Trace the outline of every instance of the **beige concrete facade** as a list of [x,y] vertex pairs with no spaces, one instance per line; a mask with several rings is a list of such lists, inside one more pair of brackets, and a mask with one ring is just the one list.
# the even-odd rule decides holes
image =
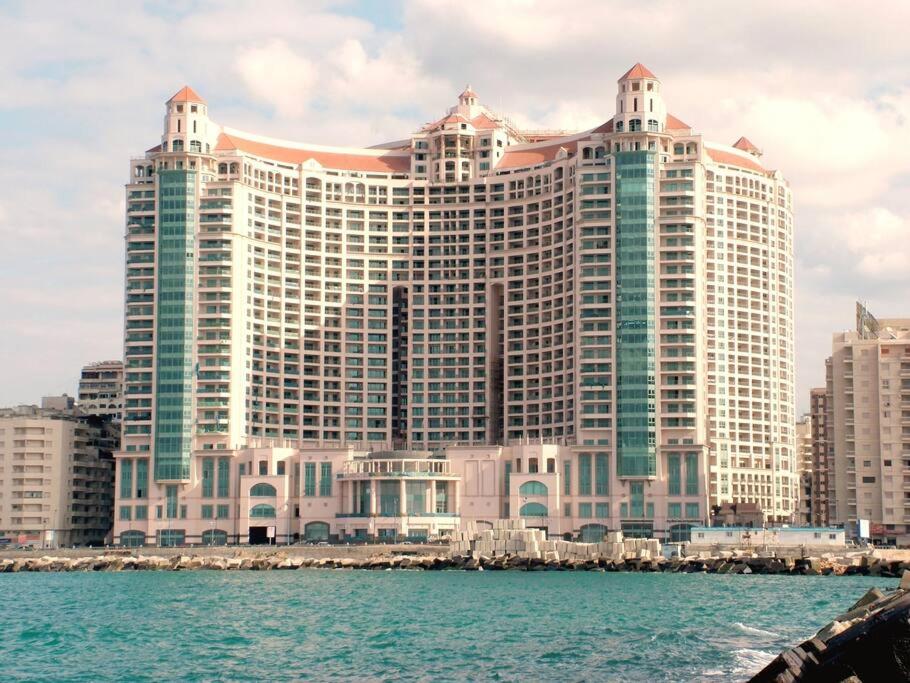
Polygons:
[[816,526],[827,526],[830,522],[829,510],[832,506],[829,484],[829,471],[832,467],[833,454],[830,442],[828,424],[829,407],[826,388],[815,388],[810,391],[810,415],[811,463],[812,480],[809,487],[811,496],[809,508],[811,513],[810,524]]
[[810,415],[806,415],[797,421],[795,431],[796,445],[797,469],[800,483],[798,504],[799,516],[797,523],[810,526],[814,525],[812,512],[813,496],[812,488],[813,484],[813,455],[812,424]]
[[846,525],[848,532],[855,535],[858,519],[869,519],[873,540],[906,543],[910,538],[910,319],[876,319],[861,305],[857,303],[857,331],[834,334],[831,356],[828,360],[829,379],[826,394],[827,433],[833,455],[833,477],[829,477],[829,491],[833,493],[832,523]]
[[[236,482],[240,457],[252,448],[357,452],[400,450],[453,452],[462,447],[497,449],[537,443],[560,450],[559,463],[599,454],[610,489],[599,497],[611,528],[649,524],[660,530],[686,521],[687,498],[667,483],[691,470],[700,519],[714,503],[745,501],[759,503],[768,518],[792,521],[799,487],[794,448],[791,193],[781,173],[762,167],[759,150],[743,137],[734,145],[713,144],[666,110],[661,81],[639,64],[617,81],[614,113],[595,129],[575,133],[520,130],[466,89],[446,114],[402,141],[366,148],[330,147],[277,140],[216,125],[202,97],[186,87],[168,102],[162,143],[131,163],[127,197],[127,284],[124,440],[120,458],[147,462],[149,511],[168,497],[190,501],[206,457],[226,458]],[[165,519],[146,524],[152,537],[165,527]],[[635,497],[637,517],[620,506]],[[499,478],[509,457],[498,458]]]
[[123,409],[123,361],[102,361],[90,364],[82,368],[80,376],[78,391],[78,405],[81,413],[108,417],[119,420]]
[[72,411],[66,412],[29,406],[0,410],[0,537],[9,539],[12,546],[19,543],[48,547],[103,543],[112,526],[113,459],[110,452],[115,445],[104,426]]

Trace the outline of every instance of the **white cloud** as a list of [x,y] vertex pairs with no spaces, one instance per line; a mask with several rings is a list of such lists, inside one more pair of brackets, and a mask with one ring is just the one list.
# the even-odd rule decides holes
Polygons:
[[235,61],[235,67],[249,93],[258,100],[272,105],[280,116],[293,117],[304,113],[310,100],[314,95],[314,88],[318,80],[318,69],[311,61],[296,54],[283,40],[273,40],[263,45],[246,47],[240,50]]

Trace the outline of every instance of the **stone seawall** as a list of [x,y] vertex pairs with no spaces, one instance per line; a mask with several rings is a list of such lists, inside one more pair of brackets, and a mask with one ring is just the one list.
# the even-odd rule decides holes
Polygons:
[[910,561],[887,561],[865,555],[855,563],[843,564],[817,558],[785,559],[770,557],[732,557],[653,559],[630,558],[614,560],[602,557],[553,559],[522,557],[516,554],[484,555],[473,553],[469,555],[391,555],[367,557],[302,557],[276,553],[236,556],[206,555],[176,555],[172,556],[112,554],[81,557],[59,557],[53,556],[9,558],[0,560],[0,573],[117,571],[246,570],[349,569],[374,570],[398,569],[421,570],[493,570],[642,572],[786,575],[861,575],[897,577],[910,568]]

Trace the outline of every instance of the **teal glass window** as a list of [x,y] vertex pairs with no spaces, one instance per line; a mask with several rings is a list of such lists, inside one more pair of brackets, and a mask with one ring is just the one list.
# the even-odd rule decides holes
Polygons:
[[590,453],[580,453],[578,456],[578,495],[591,495],[592,488],[591,483],[592,458]]
[[148,516],[148,510],[147,505],[135,505],[135,519],[138,521],[147,520]]
[[121,545],[127,547],[140,547],[145,545],[146,536],[144,532],[136,530],[122,532],[120,539],[121,539]]
[[267,504],[257,504],[250,509],[250,518],[276,518],[276,512],[275,507]]
[[668,457],[668,495],[681,495],[681,462],[680,455],[676,453],[671,453]]
[[177,485],[166,485],[166,517],[169,519],[173,519],[177,517]]
[[698,495],[698,454],[694,452],[686,453],[686,495]]
[[304,496],[316,496],[316,464],[311,462],[304,463]]
[[630,517],[644,517],[644,482],[638,481],[630,482]]
[[181,529],[162,529],[158,531],[159,537],[159,545],[163,547],[173,547],[180,546],[185,544],[185,530]]
[[359,485],[359,509],[356,511],[362,514],[368,514],[371,510],[371,504],[370,500],[371,494],[371,482],[367,481],[354,482]]
[[668,518],[673,519],[678,519],[682,518],[682,507],[681,503],[668,503]]
[[406,482],[406,510],[409,515],[421,515],[425,513],[426,497],[426,483],[423,481],[409,482]]
[[523,517],[548,517],[548,512],[546,506],[540,503],[533,502],[531,503],[527,503],[520,507],[519,515]]
[[379,481],[379,514],[383,516],[399,516],[400,512],[400,483],[397,481]]
[[609,491],[609,458],[607,453],[596,453],[594,458],[595,468],[595,495],[608,495]]
[[159,302],[156,321],[155,375],[154,472],[156,481],[189,480],[194,420],[192,400],[193,384],[196,373],[193,356],[194,337],[195,213],[196,172],[184,170],[159,170],[157,174],[159,191],[156,278],[157,297]]
[[436,482],[436,508],[435,512],[440,513],[444,513],[448,512],[447,503],[447,482],[443,481]]
[[699,503],[695,502],[696,503],[686,503],[686,519],[699,519]]
[[229,517],[229,504],[219,504],[216,509],[217,519],[225,519]]
[[148,494],[148,460],[144,458],[135,460],[136,488],[136,498],[147,498]]
[[617,470],[620,477],[651,476],[656,475],[655,318],[654,302],[655,298],[655,152],[645,151],[615,152],[615,194],[616,202],[615,225],[616,236],[614,253],[616,298],[615,315],[616,434]]
[[320,464],[319,495],[325,497],[332,495],[332,462],[324,462]]
[[519,487],[519,494],[525,496],[529,495],[540,496],[545,496],[549,493],[546,485],[538,481],[527,481]]
[[131,459],[120,460],[121,471],[120,490],[120,497],[123,499],[129,499],[133,497],[132,484],[133,462]]
[[624,518],[628,517],[628,503],[624,502],[623,501],[620,505],[620,515],[623,519]]
[[568,459],[564,463],[564,495],[571,495],[571,463]]
[[119,519],[123,521],[130,520],[131,518],[131,511],[132,511],[130,506],[120,506],[119,511]]
[[201,519],[214,519],[213,512],[213,505],[209,504],[203,504],[201,507]]
[[310,522],[305,525],[304,534],[304,538],[309,541],[329,541],[329,524],[324,522]]
[[206,457],[202,459],[202,497],[213,497],[214,493],[214,475],[215,463],[213,458]]
[[564,506],[564,517],[568,518],[572,516],[572,507],[571,503],[565,503]]
[[602,542],[608,529],[605,525],[597,523],[590,523],[584,525],[581,527],[580,540],[585,543],[595,543]]
[[595,504],[595,516],[602,519],[609,518],[609,504],[605,502],[600,502]]
[[230,475],[230,458],[223,457],[218,460],[218,468],[217,493],[218,497],[226,497],[230,495],[229,489]]
[[204,531],[202,535],[202,541],[204,545],[227,545],[228,536],[226,531],[217,529],[210,529]]
[[578,503],[578,509],[579,517],[584,518],[592,518],[592,504],[587,502],[585,503]]
[[259,483],[251,487],[250,494],[251,497],[275,497],[277,494],[276,488],[270,484],[266,483]]

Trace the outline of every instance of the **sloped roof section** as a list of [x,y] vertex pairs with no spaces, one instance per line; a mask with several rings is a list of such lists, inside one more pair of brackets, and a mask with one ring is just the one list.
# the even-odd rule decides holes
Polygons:
[[624,80],[632,78],[647,78],[658,79],[649,69],[639,62],[637,63],[622,76],[619,80]]
[[496,168],[501,169],[531,166],[555,159],[560,149],[565,149],[570,155],[577,151],[577,140],[563,141],[548,145],[519,150],[509,151],[508,148]]
[[671,130],[678,130],[689,129],[692,127],[690,125],[684,122],[675,116],[671,114],[667,114],[666,123],[666,129]]
[[167,101],[169,102],[193,102],[207,104],[205,100],[200,96],[189,86],[185,86]]
[[733,146],[734,147],[753,154],[761,154],[761,151],[749,140],[744,136],[739,138]]
[[236,134],[221,133],[216,144],[215,151],[228,151],[239,150],[253,155],[286,163],[298,164],[312,159],[324,167],[332,169],[384,173],[405,173],[410,171],[410,155],[406,153],[359,154],[345,151],[327,151],[323,149],[311,149],[290,147],[250,140]]
[[709,147],[706,147],[707,154],[715,162],[738,167],[758,172],[767,175],[771,173],[753,158],[744,156],[739,154]]

